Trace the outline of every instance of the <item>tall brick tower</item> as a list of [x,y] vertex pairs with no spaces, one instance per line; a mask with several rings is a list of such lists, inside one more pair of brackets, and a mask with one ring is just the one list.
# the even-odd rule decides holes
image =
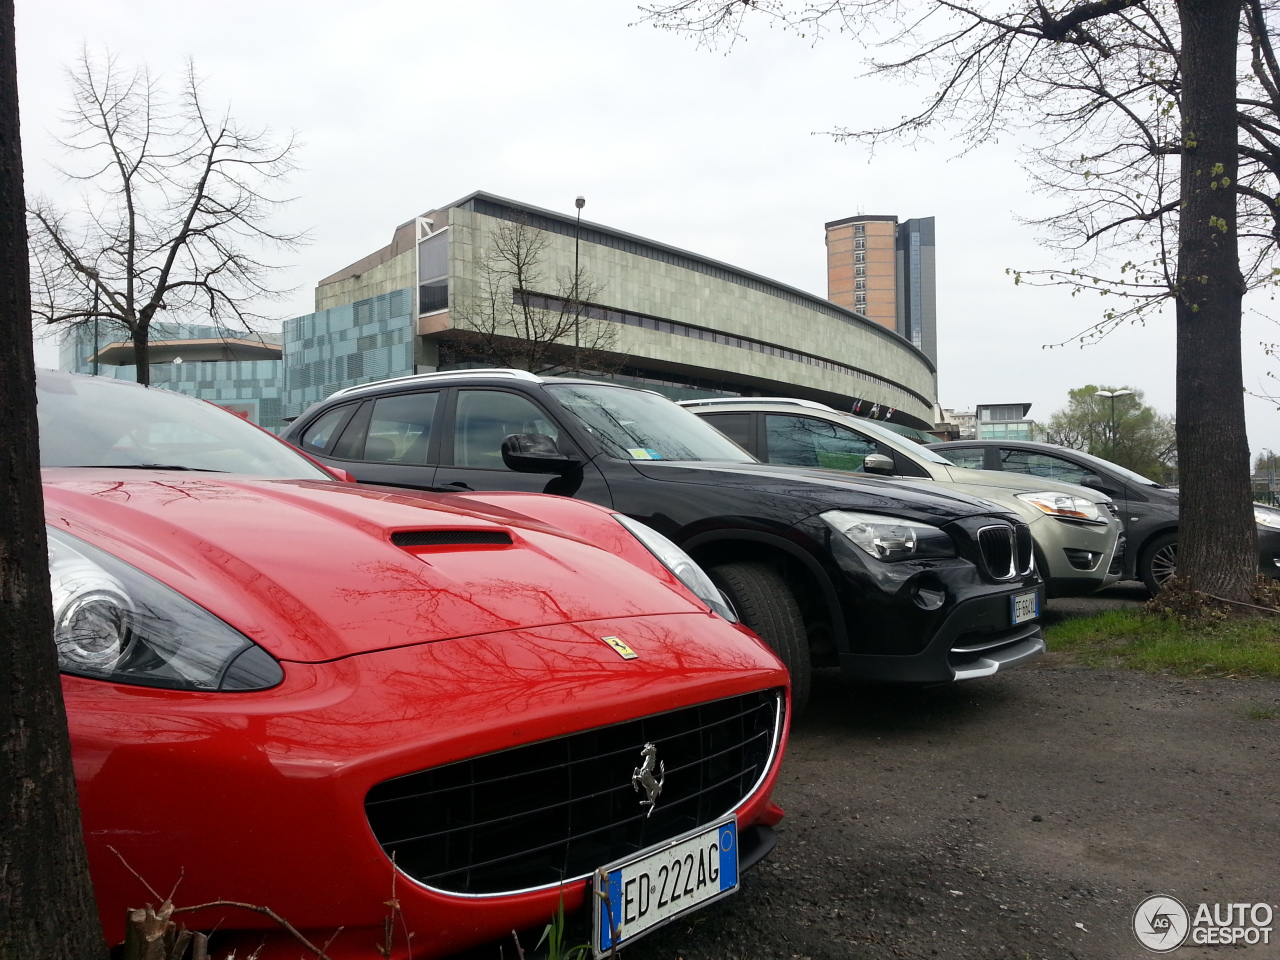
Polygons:
[[934,217],[914,219],[899,224],[896,216],[860,215],[825,224],[828,266],[828,299],[903,335],[937,364]]

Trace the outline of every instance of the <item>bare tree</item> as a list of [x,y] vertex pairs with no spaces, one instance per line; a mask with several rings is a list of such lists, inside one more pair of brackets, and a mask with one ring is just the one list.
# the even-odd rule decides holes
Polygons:
[[1179,572],[1197,590],[1234,599],[1248,599],[1256,571],[1255,528],[1250,507],[1240,334],[1242,296],[1250,286],[1274,282],[1279,273],[1273,266],[1280,229],[1280,71],[1272,42],[1276,0],[1014,0],[998,12],[961,0],[685,0],[646,8],[648,20],[710,42],[738,36],[748,17],[763,17],[816,38],[832,30],[872,41],[889,56],[869,63],[869,73],[934,83],[919,111],[882,129],[833,131],[836,137],[875,145],[889,138],[914,139],[941,125],[957,129],[965,150],[1009,131],[1032,130],[1039,139],[1031,154],[1039,186],[1065,200],[1063,213],[1042,222],[1048,243],[1069,260],[1061,269],[1015,273],[1018,282],[1067,284],[1076,292],[1096,291],[1121,305],[1103,311],[1101,321],[1077,335],[1083,342],[1174,302],[1178,343],[1176,416],[1182,496]]
[[294,170],[294,139],[276,140],[267,129],[246,129],[226,114],[212,112],[205,101],[200,78],[189,60],[176,98],[167,96],[145,67],[128,71],[111,54],[98,61],[85,52],[70,76],[73,101],[65,120],[67,134],[59,142],[75,164],[59,171],[81,186],[81,203],[71,212],[40,196],[28,208],[31,245],[33,315],[44,324],[92,323],[97,318],[117,326],[133,343],[138,382],[149,383],[149,339],[152,322],[159,317],[251,330],[267,318],[255,312],[255,304],[284,294],[269,284],[274,268],[262,256],[270,249],[296,250],[304,236],[269,228],[269,219],[286,200],[272,197],[268,191]]
[[83,960],[107,955],[89,879],[55,649],[39,471],[34,364],[32,347],[16,67],[13,1],[0,0],[0,390],[6,414],[0,427],[0,960]]
[[450,312],[457,336],[446,345],[446,360],[473,359],[537,373],[566,369],[601,372],[617,366],[613,352],[617,341],[616,326],[604,318],[604,309],[595,303],[602,286],[577,265],[571,273],[551,278],[545,264],[549,235],[522,220],[502,220],[488,236],[488,247],[480,255],[474,293],[456,296]]

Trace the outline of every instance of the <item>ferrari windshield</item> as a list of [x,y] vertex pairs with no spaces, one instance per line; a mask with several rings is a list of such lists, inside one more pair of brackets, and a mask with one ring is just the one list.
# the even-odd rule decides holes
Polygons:
[[241,418],[210,403],[173,392],[101,377],[89,377],[43,370],[37,372],[37,407],[42,467],[99,467],[223,472],[279,478],[328,480],[333,478],[284,444]]
[[754,462],[754,458],[706,422],[668,399],[648,391],[600,384],[569,383],[561,384],[548,383],[546,389],[564,406],[576,416],[611,457],[632,460],[721,461]]

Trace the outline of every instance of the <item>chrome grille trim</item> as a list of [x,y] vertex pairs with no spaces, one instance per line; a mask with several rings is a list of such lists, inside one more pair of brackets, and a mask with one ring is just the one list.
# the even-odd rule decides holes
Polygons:
[[1026,576],[1032,573],[1035,565],[1033,537],[1028,524],[1019,522],[1015,527],[1016,549],[1016,557],[1019,576]]
[[1014,527],[1004,525],[991,525],[980,528],[977,535],[978,544],[984,567],[991,578],[998,581],[1012,580],[1018,573],[1018,551],[1016,547]]
[[[708,824],[738,810],[756,795],[775,764],[785,719],[785,698],[782,690],[757,692],[639,718],[604,728],[598,728],[464,760],[385,781],[371,789],[365,801],[365,809],[376,838],[388,856],[400,845],[431,838],[441,839],[447,834],[457,835],[484,825],[467,824],[414,836],[385,839],[386,826],[375,826],[376,814],[370,815],[371,810],[381,805],[414,801],[426,805],[428,797],[442,792],[437,790],[398,793],[394,796],[379,798],[374,794],[397,781],[510,755],[519,751],[567,743],[575,738],[589,738],[602,736],[615,729],[672,717],[737,701],[743,703],[755,698],[758,704],[736,714],[740,720],[751,711],[767,708],[772,711],[772,723],[747,739],[718,751],[698,755],[695,761],[666,769],[670,791],[671,778],[694,767],[706,769],[712,760],[744,748],[761,735],[768,735],[768,747],[756,778],[727,809],[719,808],[700,818]],[[418,886],[446,896],[473,899],[500,897],[551,889],[590,877],[598,867],[629,854],[631,850],[623,849],[616,856],[602,850],[601,859],[583,871],[547,882],[506,889],[474,892],[446,887],[429,881],[435,876],[454,877],[492,864],[514,859],[514,855],[455,867],[420,879],[410,872],[403,857],[396,862],[397,871]],[[565,846],[577,840],[624,828],[629,822],[646,820],[645,812],[636,801],[635,812],[625,819],[606,823],[591,830],[520,851],[519,856],[541,853]],[[712,793],[741,777],[743,773],[731,773],[715,782],[700,780],[698,790],[683,792],[673,799],[666,790],[653,820],[660,822],[667,801],[674,807]],[[589,789],[584,793],[553,804],[545,809],[559,809],[586,801],[606,802],[608,796],[623,790],[628,796],[634,791],[628,779],[624,782],[601,784],[602,789]],[[639,744],[629,745],[600,754],[601,759],[611,756],[632,765],[640,760]],[[575,761],[548,770],[550,776],[571,779]],[[702,728],[694,727],[658,740],[660,754],[663,740],[669,741],[700,732]],[[489,822],[494,823],[510,822],[531,812],[519,810]],[[644,837],[644,849],[670,838],[656,834]],[[479,784],[474,782],[445,787],[445,791],[472,790]],[[722,718],[706,725],[708,729],[727,720]],[[501,783],[511,777],[499,777],[489,783]],[[683,826],[670,836],[687,832]],[[541,814],[544,808],[537,808],[531,814]]]

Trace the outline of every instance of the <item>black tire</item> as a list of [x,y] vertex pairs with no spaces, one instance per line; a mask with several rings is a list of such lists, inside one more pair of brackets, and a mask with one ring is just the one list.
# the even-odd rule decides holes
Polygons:
[[1178,536],[1176,532],[1170,532],[1153,538],[1144,548],[1139,561],[1138,570],[1139,576],[1153,596],[1158,593],[1161,587],[1176,571],[1177,545]]
[[768,564],[757,562],[735,562],[720,565],[709,570],[711,578],[730,600],[742,623],[758,634],[784,663],[791,675],[791,698],[793,717],[802,714],[807,704],[811,687],[812,668],[806,630],[798,602],[784,579]]

